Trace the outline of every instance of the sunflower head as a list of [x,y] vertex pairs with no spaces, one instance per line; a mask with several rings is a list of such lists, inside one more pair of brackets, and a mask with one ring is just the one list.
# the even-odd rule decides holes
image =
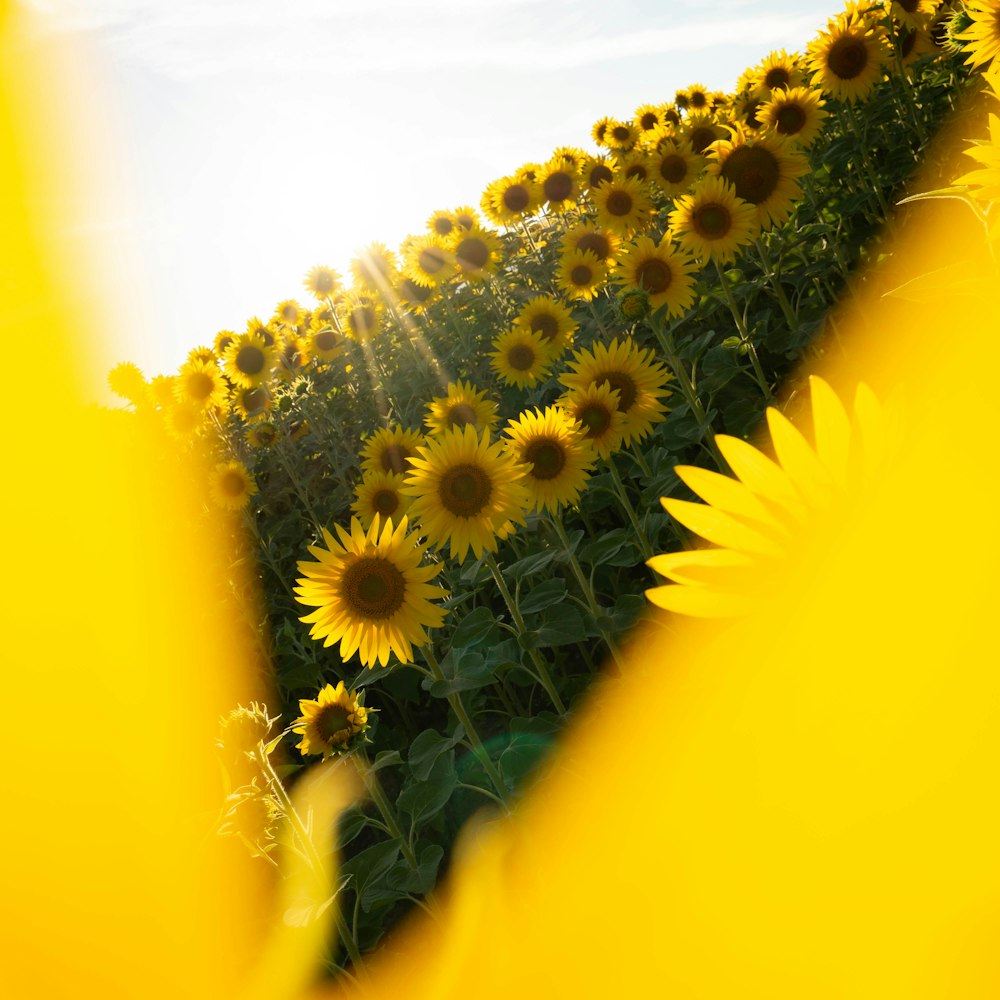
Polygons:
[[108,373],[108,385],[116,395],[134,404],[138,405],[145,400],[148,390],[148,386],[140,369],[134,364],[130,362],[121,362]]
[[808,148],[818,135],[828,114],[823,107],[824,102],[819,91],[806,87],[797,87],[775,92],[769,101],[761,105],[758,111],[759,119],[765,127],[802,148]]
[[590,442],[596,454],[605,459],[621,447],[627,418],[619,406],[620,392],[606,381],[599,383],[592,382],[573,389],[560,397],[559,404],[579,425],[583,436]]
[[221,372],[214,361],[207,363],[203,361],[189,361],[180,368],[174,387],[177,400],[185,402],[202,409],[208,410],[225,404],[227,388]]
[[568,348],[578,327],[569,308],[559,300],[549,295],[543,295],[532,298],[520,310],[515,320],[515,324],[542,335],[548,346],[550,358],[554,360]]
[[640,288],[628,288],[619,294],[617,301],[618,310],[624,320],[628,323],[636,323],[648,317],[652,310],[649,295]]
[[255,449],[269,448],[278,440],[278,427],[269,421],[263,421],[252,424],[246,428],[244,436],[248,444]]
[[492,368],[505,383],[520,387],[533,386],[546,375],[551,363],[551,355],[545,339],[542,334],[518,325],[514,326],[497,337],[493,342],[493,350],[490,355]]
[[304,281],[305,287],[318,301],[325,301],[334,295],[341,286],[341,276],[334,269],[319,265],[312,268],[308,273]]
[[360,343],[368,343],[379,333],[382,317],[382,309],[378,300],[369,294],[352,292],[344,297],[338,305],[338,314],[341,326],[354,340]]
[[429,434],[435,434],[451,428],[471,425],[477,429],[492,428],[496,421],[497,403],[486,398],[486,391],[477,391],[470,382],[459,381],[449,385],[445,396],[434,398],[427,406],[427,413],[425,420]]
[[351,269],[355,288],[377,294],[392,286],[398,266],[395,255],[383,243],[375,242],[360,251],[351,263]]
[[562,255],[556,274],[557,285],[570,299],[592,300],[604,285],[608,275],[608,266],[593,253],[589,251],[573,250]]
[[212,500],[221,508],[231,510],[241,510],[249,504],[250,499],[257,491],[256,483],[242,462],[234,459],[216,465],[209,479],[209,489]]
[[361,469],[366,472],[381,472],[402,474],[410,470],[410,459],[416,455],[419,447],[423,442],[423,435],[417,431],[396,425],[386,428],[380,428],[367,439],[361,453]]
[[479,281],[496,272],[502,253],[502,244],[495,234],[477,225],[467,229],[461,228],[452,241],[449,248],[453,255],[453,259],[463,278],[468,281]]
[[346,690],[343,680],[335,686],[328,684],[320,691],[315,699],[303,699],[299,701],[300,717],[292,723],[292,732],[302,737],[296,748],[304,755],[321,755],[325,757],[350,753],[361,744],[369,741],[367,734],[369,727],[369,710],[363,705],[364,691],[360,693]]
[[688,190],[699,176],[704,168],[704,157],[695,153],[689,141],[666,136],[658,140],[655,151],[650,155],[651,170],[650,174],[651,180],[666,194],[672,197]]
[[658,244],[648,237],[642,236],[627,246],[619,259],[616,281],[625,289],[644,293],[648,298],[649,305],[655,310],[665,306],[670,316],[681,316],[694,301],[693,265],[689,257],[675,248],[666,237]]
[[429,232],[441,239],[447,238],[453,231],[455,227],[455,221],[452,213],[445,210],[439,210],[434,212],[428,220],[427,225]]
[[482,196],[481,205],[484,213],[489,220],[498,225],[509,226],[522,219],[534,214],[540,206],[542,199],[541,189],[535,178],[508,176],[492,182]]
[[412,499],[401,492],[404,481],[404,475],[392,472],[368,471],[355,489],[355,500],[351,508],[366,529],[370,526],[376,515],[384,519],[391,518],[397,521],[408,512]]
[[563,254],[573,251],[588,251],[594,254],[600,261],[609,265],[613,264],[621,244],[621,237],[613,231],[590,222],[583,222],[575,225],[566,232],[561,244]]
[[808,64],[813,73],[813,84],[840,101],[853,102],[866,97],[873,87],[882,78],[882,68],[887,58],[887,47],[883,27],[863,17],[854,17],[850,10],[829,23],[827,29],[808,45]]
[[738,197],[729,182],[723,177],[707,176],[697,183],[690,194],[676,199],[674,211],[669,216],[670,228],[682,248],[699,257],[732,262],[738,248],[751,242],[757,230],[757,210]]
[[645,182],[635,177],[622,177],[603,183],[591,193],[597,211],[598,221],[607,228],[619,234],[626,236],[637,230],[645,227],[652,215],[652,205]]
[[224,354],[224,372],[235,385],[249,388],[263,386],[268,382],[277,360],[273,334],[269,344],[263,335],[259,330],[234,337]]

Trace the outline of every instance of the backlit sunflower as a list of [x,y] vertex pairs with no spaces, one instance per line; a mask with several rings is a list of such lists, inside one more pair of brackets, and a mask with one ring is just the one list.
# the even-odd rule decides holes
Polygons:
[[522,481],[526,471],[498,442],[491,445],[487,429],[478,434],[473,426],[454,428],[428,440],[420,449],[420,456],[411,460],[413,470],[407,478],[403,491],[415,498],[410,512],[430,541],[439,548],[448,542],[451,555],[463,562],[470,549],[478,559],[485,552],[495,552],[499,541],[513,531],[515,524],[523,524],[529,495]]
[[542,197],[540,186],[535,180],[524,177],[504,177],[490,183],[482,197],[481,204],[484,213],[489,220],[497,225],[510,226],[521,220],[534,214],[541,205]]
[[697,112],[709,108],[710,99],[710,93],[704,85],[698,84],[693,84],[687,88],[687,103],[692,112]]
[[757,222],[764,228],[783,223],[791,214],[797,201],[803,195],[796,178],[810,172],[807,157],[776,133],[766,132],[754,135],[736,131],[730,140],[719,140],[711,146],[707,167],[709,174],[722,177],[731,184],[736,196],[755,207]]
[[764,125],[759,116],[760,110],[763,104],[762,100],[748,91],[743,91],[734,98],[732,113],[733,123],[738,125],[744,129],[753,132],[757,131]]
[[778,50],[769,54],[753,72],[750,78],[751,86],[755,95],[766,100],[773,96],[775,91],[792,89],[802,84],[804,75],[798,64],[797,56],[790,55],[784,50]]
[[268,348],[274,345],[279,327],[274,319],[266,323],[258,317],[254,316],[249,319],[246,325],[246,334],[250,336],[256,336],[262,339]]
[[244,438],[251,447],[257,449],[267,448],[273,445],[278,439],[278,427],[269,421],[253,423],[245,429]]
[[444,239],[451,235],[455,227],[455,221],[452,213],[445,210],[439,210],[434,212],[428,220],[427,225],[428,230],[438,237]]
[[581,169],[581,183],[588,190],[592,190],[604,182],[613,180],[615,175],[613,164],[604,156],[586,157]]
[[607,279],[608,269],[606,264],[589,251],[574,250],[562,255],[556,272],[556,285],[572,299],[592,300],[604,285]]
[[625,237],[647,226],[652,213],[652,204],[645,184],[635,178],[617,178],[600,185],[591,192],[591,198],[595,206],[599,223]]
[[829,23],[825,31],[810,43],[807,50],[808,64],[814,74],[812,83],[825,93],[841,101],[853,102],[865,97],[882,76],[882,69],[887,53],[882,29],[866,19],[842,15]]
[[215,361],[208,363],[201,361],[188,361],[179,371],[174,387],[176,399],[181,402],[186,402],[205,410],[224,405],[227,394],[227,385]]
[[341,285],[341,276],[331,268],[322,265],[311,268],[304,281],[306,289],[317,299],[323,301],[334,295]]
[[678,136],[688,141],[694,153],[699,154],[703,153],[710,144],[726,136],[726,131],[711,113],[702,112],[702,113],[690,115],[678,130]]
[[613,231],[590,222],[581,222],[570,228],[563,237],[561,247],[563,254],[576,250],[591,252],[601,261],[610,265],[615,259],[621,244],[621,237]]
[[396,425],[386,428],[380,428],[368,437],[360,454],[361,467],[364,472],[373,471],[404,473],[410,470],[409,460],[417,454],[417,449],[423,442],[424,438],[420,432]]
[[355,500],[351,507],[352,512],[357,516],[366,531],[377,514],[384,519],[391,518],[396,522],[407,513],[412,501],[401,492],[405,477],[401,474],[381,471],[368,471],[355,488]]
[[633,122],[642,135],[653,132],[666,123],[663,105],[642,104],[634,113]]
[[310,356],[321,361],[328,361],[338,357],[344,352],[344,346],[346,338],[329,323],[320,322],[310,330],[307,341],[307,351]]
[[819,133],[828,114],[823,107],[824,102],[819,91],[805,86],[775,92],[770,100],[759,108],[758,115],[764,126],[803,148],[808,148]]
[[468,232],[480,226],[480,221],[475,211],[472,207],[462,206],[454,210],[453,215],[457,229]]
[[148,384],[148,398],[157,406],[163,408],[173,405],[176,400],[174,385],[176,381],[176,376],[158,375],[152,378]]
[[541,335],[547,343],[550,355],[553,360],[561,355],[569,346],[578,327],[569,308],[559,300],[549,295],[542,295],[531,299],[520,309],[514,323]]
[[560,376],[560,381],[571,391],[605,383],[620,394],[618,404],[626,419],[622,426],[622,439],[625,444],[640,440],[650,432],[654,424],[664,419],[667,409],[662,400],[670,394],[665,386],[671,375],[662,363],[655,361],[653,350],[643,350],[630,339],[620,341],[616,337],[609,345],[594,343],[592,350],[578,350],[569,366],[572,370]]
[[277,327],[291,328],[297,326],[300,321],[303,311],[302,307],[294,300],[284,300],[276,306],[274,315],[272,321]]
[[485,391],[477,391],[470,382],[458,381],[448,385],[446,396],[434,398],[427,406],[425,421],[429,434],[437,434],[454,427],[472,426],[479,431],[484,428],[492,429],[497,419],[497,403],[487,398]]
[[276,363],[276,352],[273,345],[266,344],[263,337],[258,333],[248,333],[235,337],[226,350],[223,357],[225,373],[235,385],[248,388],[262,386],[268,381]]
[[[719,434],[714,439],[736,478],[696,467],[678,466],[676,473],[706,504],[666,498],[661,502],[671,516],[713,546],[657,556],[647,562],[657,573],[675,582],[646,591],[647,597],[658,606],[684,614],[705,617],[729,617],[747,614],[767,603],[784,601],[787,596],[757,585],[762,577],[772,581],[797,578],[790,572],[761,573],[764,568],[791,567],[792,563],[823,558],[805,539],[824,537],[834,544],[839,526],[850,521],[852,497],[860,497],[875,484],[891,447],[890,425],[868,386],[858,385],[853,414],[849,415],[831,388],[821,378],[810,378],[815,447],[779,411],[769,407],[766,417],[777,462],[743,440]],[[816,532],[824,521],[829,530]]]
[[659,141],[655,151],[649,156],[651,167],[650,176],[652,181],[666,194],[671,197],[687,192],[704,170],[705,158],[701,155],[695,153],[687,140],[667,137]]
[[400,303],[408,312],[417,313],[421,312],[439,297],[440,293],[436,289],[418,284],[408,277],[402,275],[395,288],[395,293]]
[[293,379],[308,363],[309,359],[307,339],[295,333],[289,332],[282,335],[277,346],[277,361],[276,374],[278,378],[287,381]]
[[509,421],[505,433],[509,439],[507,449],[527,470],[523,482],[527,489],[533,510],[557,514],[560,506],[576,503],[591,473],[594,460],[594,449],[582,432],[581,426],[569,415],[557,406],[548,406],[543,412],[538,410],[522,412],[516,420]]
[[669,316],[682,316],[694,300],[694,281],[692,274],[694,267],[689,256],[679,251],[666,236],[658,245],[651,238],[643,236],[625,247],[618,260],[615,281],[625,289],[639,289],[647,294],[649,303],[653,311],[665,305]]
[[628,178],[634,178],[642,183],[650,179],[652,166],[645,152],[636,149],[622,157],[619,168],[622,176]]
[[559,399],[558,404],[580,425],[584,436],[601,458],[606,459],[622,446],[624,427],[628,418],[619,408],[620,392],[605,381],[576,388],[566,393]]
[[212,499],[219,507],[230,510],[240,510],[247,506],[251,497],[257,492],[257,487],[252,477],[242,462],[235,460],[217,464],[210,475],[209,482],[209,492]]
[[264,385],[247,387],[234,387],[230,395],[230,407],[245,421],[251,421],[259,418],[271,410],[274,404],[274,398],[269,388]]
[[401,249],[404,263],[403,274],[419,284],[433,288],[437,287],[455,273],[455,266],[452,255],[443,245],[441,238],[429,235],[409,238]]
[[115,394],[137,405],[145,400],[148,390],[148,385],[140,369],[134,364],[130,362],[121,362],[108,373],[108,385]]
[[367,533],[356,518],[351,519],[350,532],[336,524],[339,541],[323,528],[324,547],[311,545],[308,551],[316,561],[297,563],[303,577],[297,580],[296,600],[317,610],[299,619],[311,625],[310,638],[323,640],[325,648],[338,642],[341,659],[347,662],[357,651],[364,666],[387,665],[392,653],[404,664],[413,661],[413,647],[427,643],[425,628],[440,627],[446,611],[430,603],[448,596],[445,590],[428,582],[440,573],[443,564],[420,564],[427,544],[418,542],[416,533],[408,533],[408,518],[382,520],[376,515]]
[[578,169],[563,158],[552,158],[543,168],[539,179],[542,197],[551,211],[563,212],[575,204],[580,192],[580,177]]
[[186,358],[186,362],[199,362],[207,364],[218,364],[218,357],[213,349],[206,346],[198,346],[189,351]]
[[1000,56],[1000,4],[995,0],[972,0],[965,4],[966,12],[972,23],[958,36],[965,42],[968,55],[966,61],[971,67],[986,65]]
[[393,285],[398,266],[395,254],[380,242],[374,242],[360,252],[351,262],[351,270],[354,281],[354,287],[360,291],[366,290],[377,295]]
[[631,150],[638,140],[639,131],[632,123],[610,120],[604,132],[603,145],[613,150],[624,152]]
[[475,224],[471,229],[459,232],[453,240],[450,246],[455,262],[463,278],[468,281],[479,281],[496,272],[502,253],[502,244],[495,234]]
[[607,130],[613,120],[609,116],[604,116],[594,123],[591,129],[591,136],[594,142],[599,146],[605,146]]
[[205,409],[186,401],[175,400],[162,411],[167,431],[174,440],[185,444],[206,427],[207,413]]
[[919,30],[927,27],[939,4],[934,0],[892,0],[890,11],[894,20],[899,24],[911,30]]
[[758,229],[755,207],[738,198],[729,182],[720,177],[708,176],[698,182],[690,194],[679,197],[669,217],[670,228],[679,244],[697,257],[714,259],[721,262],[732,261],[739,247],[750,243]]
[[351,337],[360,343],[371,341],[379,332],[382,318],[382,308],[380,302],[371,296],[353,291],[345,295],[338,305],[338,313],[342,329]]
[[221,359],[229,345],[232,343],[236,336],[235,332],[228,330],[219,330],[216,335],[213,342],[214,351],[217,357]]
[[552,360],[547,343],[543,335],[516,324],[510,329],[499,335],[493,342],[493,350],[490,354],[492,368],[505,383],[521,387],[532,386],[546,375]]
[[343,681],[339,681],[336,687],[329,683],[320,691],[315,699],[299,699],[300,716],[291,725],[292,732],[302,737],[296,748],[304,755],[319,755],[328,756],[347,753],[366,740],[365,734],[368,728],[368,710],[363,706],[364,690],[360,694],[346,689]]

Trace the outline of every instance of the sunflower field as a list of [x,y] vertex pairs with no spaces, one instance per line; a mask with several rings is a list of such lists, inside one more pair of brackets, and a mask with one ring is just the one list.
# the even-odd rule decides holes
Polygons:
[[[798,557],[790,524],[828,514],[848,485],[871,475],[892,416],[870,391],[846,401],[803,370],[842,349],[835,305],[865,294],[866,266],[890,257],[890,237],[908,224],[904,199],[960,198],[996,237],[991,201],[1000,195],[997,117],[986,127],[982,91],[999,91],[1000,11],[996,0],[850,2],[800,54],[773,50],[744,72],[729,94],[695,84],[600,119],[578,147],[556,148],[547,163],[501,163],[478,205],[439,209],[395,250],[373,241],[344,276],[318,263],[268,318],[256,317],[193,348],[178,373],[150,378],[125,362],[108,379],[131,413],[157,427],[164,450],[201,450],[210,457],[203,488],[206,517],[225,510],[233,551],[228,603],[213,613],[238,619],[257,649],[257,683],[221,722],[220,831],[280,878],[278,829],[286,823],[307,859],[312,836],[291,792],[316,760],[337,756],[356,767],[367,794],[339,819],[338,939],[328,952],[328,972],[349,975],[409,911],[434,907],[427,898],[449,866],[459,832],[476,812],[511,809],[601,672],[614,684],[630,631],[642,618],[669,632],[681,616],[728,618],[750,614],[762,600],[751,575],[760,561]],[[978,169],[934,157],[941,128],[960,128]],[[787,416],[803,398],[812,404],[804,435]],[[628,720],[608,719],[607,740]]]

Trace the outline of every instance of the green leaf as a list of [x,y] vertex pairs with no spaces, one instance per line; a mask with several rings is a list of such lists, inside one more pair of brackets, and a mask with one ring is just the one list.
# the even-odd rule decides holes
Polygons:
[[402,762],[401,754],[396,750],[387,750],[385,751],[380,751],[376,756],[370,767],[370,772],[376,772],[386,767],[394,766]]
[[432,728],[420,733],[414,740],[410,747],[407,757],[407,762],[411,773],[416,780],[421,781],[426,780],[434,764],[440,755],[451,749],[459,741],[458,737],[444,737]]
[[619,528],[604,532],[597,538],[582,548],[579,557],[581,561],[594,565],[599,565],[618,552],[630,539],[630,532],[623,528]]
[[529,555],[503,568],[504,575],[514,580],[539,572],[550,564],[557,554],[557,549],[547,549],[540,552]]
[[441,662],[441,669],[444,676],[444,680],[425,677],[420,685],[434,697],[442,698],[462,691],[475,689],[490,683],[493,679],[492,668],[481,654],[473,650],[453,648]]
[[579,611],[571,605],[562,605],[551,609],[537,633],[537,643],[539,647],[569,645],[577,642],[591,634]]
[[400,853],[400,842],[398,838],[378,843],[345,860],[341,866],[340,875],[351,879],[351,885],[360,896],[366,888],[395,863]]
[[436,882],[438,869],[444,854],[444,849],[439,845],[433,844],[425,846],[418,858],[418,868],[414,870],[408,866],[406,874],[400,879],[400,886],[410,893],[421,896],[426,895],[434,886]]
[[442,809],[449,799],[457,784],[457,777],[454,764],[454,751],[450,750],[437,758],[425,781],[416,781],[404,787],[397,800],[397,806],[400,811],[410,816],[415,824],[420,824],[429,820]]
[[567,586],[565,580],[561,578],[555,578],[531,587],[526,595],[520,600],[520,611],[524,614],[530,614],[538,612],[563,600],[567,592]]
[[338,825],[338,847],[342,849],[351,843],[367,825],[367,818],[360,809],[348,809],[341,814]]
[[485,638],[496,625],[496,620],[491,609],[481,605],[461,619],[452,636],[451,643],[453,648],[468,648],[474,646]]

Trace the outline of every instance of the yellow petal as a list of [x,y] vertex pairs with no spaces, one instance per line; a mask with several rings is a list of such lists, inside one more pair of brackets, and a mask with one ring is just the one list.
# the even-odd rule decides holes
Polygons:
[[728,548],[765,555],[780,557],[783,551],[772,539],[730,515],[707,505],[663,497],[661,503],[672,516],[696,534],[710,542]]
[[741,439],[725,435],[716,435],[715,439],[725,459],[739,480],[757,495],[778,504],[798,517],[805,512],[801,498],[792,485],[786,473],[776,464],[756,448]]
[[731,477],[698,467],[688,466],[676,466],[675,471],[684,482],[707,503],[716,508],[766,524],[773,528],[780,529],[784,526],[747,486]]
[[723,617],[737,617],[748,613],[752,606],[748,599],[740,596],[723,594],[707,588],[671,585],[645,590],[645,596],[656,606],[678,613],[698,617],[712,618]]
[[816,452],[838,487],[846,488],[851,435],[850,420],[842,403],[828,383],[816,376],[809,376]]
[[786,417],[773,407],[767,410],[767,421],[778,460],[791,481],[802,496],[812,507],[825,507],[829,505],[832,480],[829,474],[819,461],[815,453],[803,436]]

